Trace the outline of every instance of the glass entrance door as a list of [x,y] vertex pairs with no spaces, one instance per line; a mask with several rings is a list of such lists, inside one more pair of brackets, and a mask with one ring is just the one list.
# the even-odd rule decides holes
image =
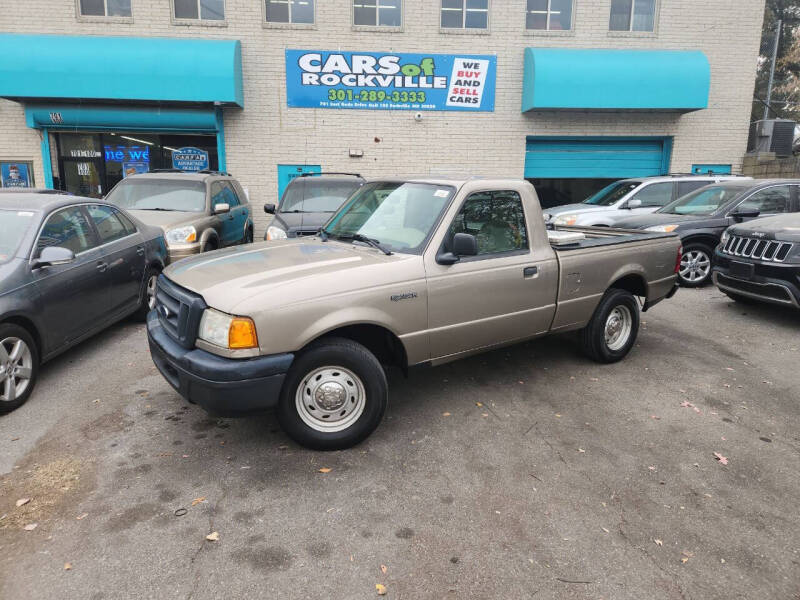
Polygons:
[[94,198],[102,198],[105,192],[101,175],[103,165],[101,159],[93,158],[83,158],[79,159],[63,159],[62,166],[62,176],[63,188],[70,193],[80,196]]

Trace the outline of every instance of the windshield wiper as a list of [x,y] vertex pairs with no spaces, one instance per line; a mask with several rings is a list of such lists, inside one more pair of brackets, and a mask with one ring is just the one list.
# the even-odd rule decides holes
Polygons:
[[177,209],[173,209],[157,207],[158,208],[137,208],[132,210],[141,210],[156,211],[177,212]]
[[392,255],[392,251],[385,247],[379,240],[367,237],[362,234],[356,233],[351,236],[353,240],[368,244],[368,245],[381,251],[386,255]]
[[333,234],[321,229],[320,232],[325,234],[325,239],[330,238],[342,240],[349,240],[361,242],[381,251],[382,252],[387,255],[391,255],[394,253],[383,245],[379,240],[371,238],[359,233],[347,234]]
[[328,233],[325,229],[324,227],[318,230],[318,233],[321,239],[321,241],[326,242],[328,241],[329,234]]

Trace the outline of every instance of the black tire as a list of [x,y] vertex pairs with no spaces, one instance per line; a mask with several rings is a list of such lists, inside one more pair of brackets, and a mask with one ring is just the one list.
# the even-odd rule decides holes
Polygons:
[[[29,398],[33,391],[38,377],[39,363],[39,352],[34,340],[27,330],[15,324],[0,324],[0,345],[5,340],[12,338],[21,339],[30,351],[30,364],[31,374],[24,392],[10,401],[5,400],[6,386],[7,377],[0,375],[0,414],[8,413],[22,406]],[[5,375],[8,362],[4,363],[0,358],[0,367]],[[6,356],[7,350],[0,353]]]
[[245,235],[244,243],[247,244],[252,243],[254,240],[253,229],[249,227],[248,228]]
[[[284,382],[277,410],[278,419],[285,432],[300,445],[316,450],[338,450],[352,447],[367,438],[380,424],[388,403],[388,387],[385,373],[379,361],[366,347],[349,339],[339,338],[327,338],[313,344],[295,358]],[[342,425],[351,419],[356,419],[340,431],[322,431],[309,425],[299,411],[297,395],[300,388],[301,397],[305,398],[303,391],[308,392],[314,384],[308,377],[324,367],[330,367],[331,376],[340,374],[337,368],[355,375],[355,382],[345,373],[340,386],[344,393],[344,405],[331,409],[337,411],[344,408],[341,414],[345,414],[349,401],[357,402],[345,388],[348,384],[355,390],[363,390],[363,404],[358,391],[358,403]],[[304,409],[306,419],[314,420],[314,415],[325,415],[317,411],[324,410],[315,402],[308,402],[309,410]],[[320,426],[337,426],[335,420]],[[318,396],[316,392],[307,397],[312,398]],[[327,401],[327,396],[323,394],[321,401]],[[338,413],[333,415],[334,419],[339,418]],[[337,398],[332,398],[332,402],[336,403]]]
[[[714,252],[709,246],[701,243],[689,243],[683,249],[678,277],[678,283],[682,286],[692,288],[702,287],[711,281],[712,263]],[[697,264],[702,265],[705,275],[698,278],[697,271],[686,270],[686,266],[692,262],[694,256],[703,261]]]
[[212,251],[218,249],[218,243],[213,239],[208,239],[203,245],[201,249],[201,253]]
[[[640,322],[639,304],[634,296],[626,290],[613,288],[608,290],[599,303],[589,323],[581,332],[581,341],[584,352],[593,360],[600,363],[611,363],[619,361],[625,357],[633,346],[637,338]],[[616,309],[618,316],[626,316],[630,318],[630,330],[624,340],[618,339],[611,345],[607,342],[606,332],[610,317]],[[623,325],[623,331],[627,327]]]
[[155,267],[149,267],[146,271],[143,280],[139,306],[133,316],[134,320],[145,322],[148,314],[154,307],[154,298],[155,288],[149,286],[154,283],[161,271]]

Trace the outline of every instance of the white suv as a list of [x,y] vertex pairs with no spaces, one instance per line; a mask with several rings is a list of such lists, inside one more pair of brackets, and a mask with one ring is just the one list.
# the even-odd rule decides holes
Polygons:
[[728,175],[671,175],[619,180],[607,186],[580,203],[557,206],[546,210],[544,216],[546,222],[556,225],[604,226],[614,226],[617,221],[632,216],[651,213],[680,197],[704,186],[730,179],[751,179],[747,177]]

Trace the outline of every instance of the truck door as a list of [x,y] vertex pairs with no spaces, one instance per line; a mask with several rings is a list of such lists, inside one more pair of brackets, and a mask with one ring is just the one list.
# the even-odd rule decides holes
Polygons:
[[426,256],[429,300],[429,328],[432,359],[535,336],[548,331],[554,312],[558,274],[557,261],[549,246],[539,249],[533,247],[520,193],[512,191],[482,191],[473,193],[467,197],[450,225],[444,240],[445,251],[455,233],[469,233],[477,238],[478,256],[464,257],[453,265],[440,265],[435,261],[436,251]]

